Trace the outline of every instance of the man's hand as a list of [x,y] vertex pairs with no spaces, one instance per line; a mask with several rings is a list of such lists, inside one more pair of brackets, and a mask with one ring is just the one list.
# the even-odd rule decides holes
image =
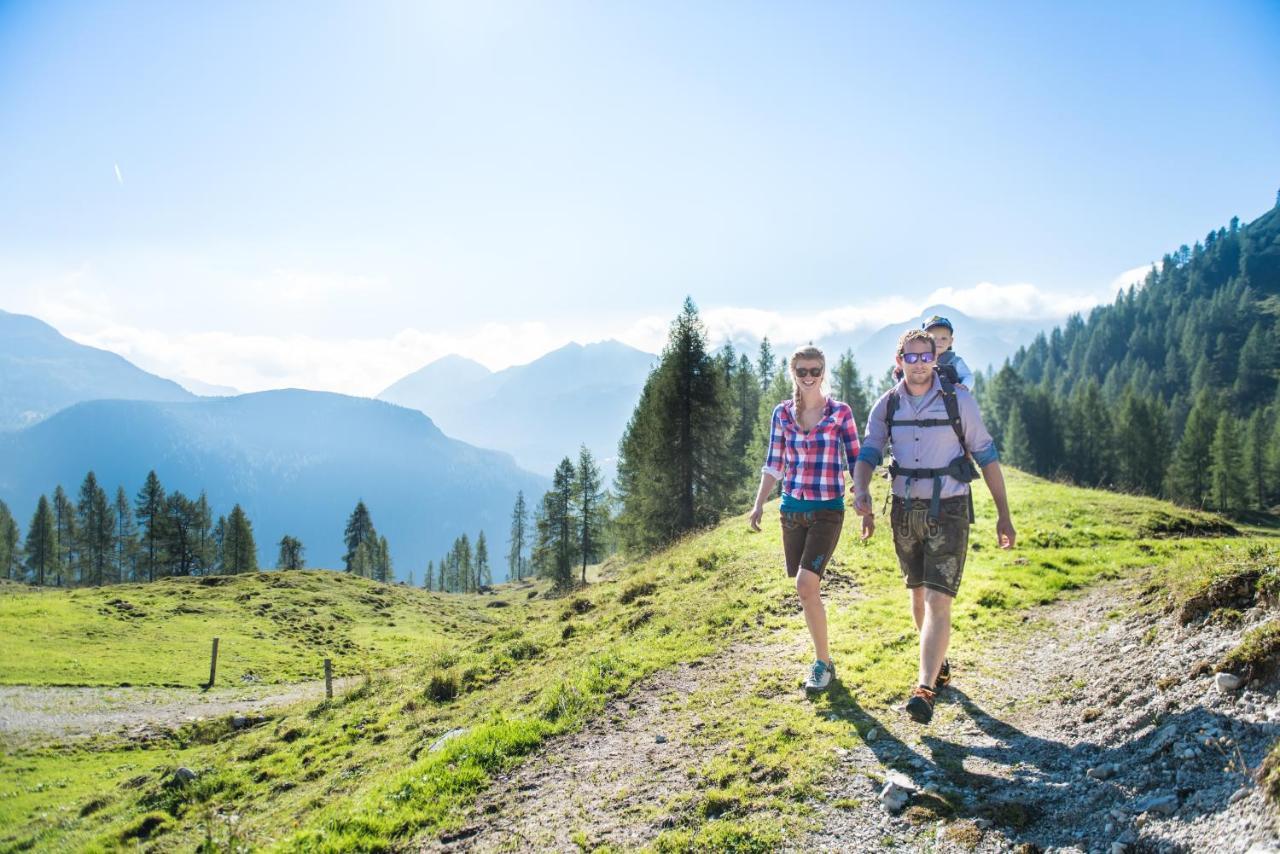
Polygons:
[[752,530],[758,532],[761,530],[760,523],[763,513],[763,507],[757,503],[750,514],[749,517],[749,525]]
[[872,500],[869,492],[855,492],[854,503],[855,512],[860,516],[864,517],[873,516]]
[[1002,549],[1007,550],[1013,548],[1016,538],[1016,533],[1011,521],[1008,517],[998,519],[996,528],[998,545]]
[[874,534],[875,528],[874,514],[862,515],[862,525],[861,540],[864,542],[870,539]]

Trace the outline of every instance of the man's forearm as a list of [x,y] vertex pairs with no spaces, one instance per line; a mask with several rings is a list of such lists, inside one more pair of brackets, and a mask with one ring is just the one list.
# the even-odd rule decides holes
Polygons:
[[869,485],[873,470],[872,466],[867,462],[860,460],[855,462],[853,473],[853,489],[855,496],[865,494],[869,494]]
[[982,475],[996,505],[998,516],[1002,519],[1010,519],[1006,488],[1001,467],[998,461],[994,461],[981,468]]

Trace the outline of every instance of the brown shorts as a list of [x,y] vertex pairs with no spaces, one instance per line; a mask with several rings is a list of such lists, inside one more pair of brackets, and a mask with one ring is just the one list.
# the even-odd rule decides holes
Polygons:
[[891,517],[895,548],[903,578],[908,588],[926,587],[955,597],[960,585],[968,549],[969,523],[969,497],[961,496],[941,500],[938,520],[928,518],[929,499],[912,499],[910,513],[906,509],[904,500],[894,496]]
[[821,576],[837,545],[840,537],[844,518],[844,510],[818,510],[805,512],[784,512],[780,513],[785,557],[788,577],[796,577],[801,567]]

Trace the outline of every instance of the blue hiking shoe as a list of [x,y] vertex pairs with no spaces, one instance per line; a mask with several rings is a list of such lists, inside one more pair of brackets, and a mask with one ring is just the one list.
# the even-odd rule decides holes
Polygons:
[[804,685],[806,692],[817,692],[825,690],[829,685],[835,673],[834,665],[817,659],[811,667],[808,677]]

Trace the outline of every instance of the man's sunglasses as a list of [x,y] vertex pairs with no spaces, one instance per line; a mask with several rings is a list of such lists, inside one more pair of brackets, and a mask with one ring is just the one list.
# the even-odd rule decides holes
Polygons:
[[810,368],[796,367],[794,370],[797,377],[802,378],[809,376],[816,378],[821,377],[824,370],[822,367]]
[[930,352],[924,352],[922,353],[904,353],[900,354],[904,362],[908,364],[914,364],[917,362],[929,363],[934,361],[935,355]]

